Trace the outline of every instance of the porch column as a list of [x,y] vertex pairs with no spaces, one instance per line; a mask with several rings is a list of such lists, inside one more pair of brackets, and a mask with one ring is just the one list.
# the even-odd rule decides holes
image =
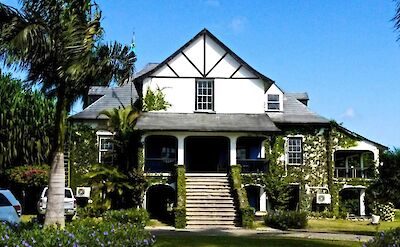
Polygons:
[[360,216],[364,216],[366,215],[365,208],[365,189],[361,189],[360,191],[359,206],[360,212]]
[[230,142],[230,163],[231,165],[235,165],[236,164],[237,154],[237,149],[236,151],[237,138],[239,137],[235,136],[231,136],[230,138],[229,136]]
[[260,211],[267,211],[267,202],[266,193],[264,191],[263,187],[260,187]]
[[184,163],[184,140],[186,136],[182,135],[178,135],[180,136],[177,136],[178,142],[178,158],[177,163],[183,165]]

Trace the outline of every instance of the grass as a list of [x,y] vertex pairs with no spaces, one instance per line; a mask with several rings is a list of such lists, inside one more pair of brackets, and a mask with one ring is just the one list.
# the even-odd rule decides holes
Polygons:
[[322,247],[355,247],[361,246],[361,243],[352,241],[319,240],[315,239],[292,238],[278,237],[248,237],[226,236],[157,236],[156,247],[173,247],[177,246],[184,247],[211,247],[224,246],[237,247],[268,246],[288,247],[292,246],[301,247],[315,246]]
[[26,223],[31,221],[32,219],[36,218],[36,215],[22,215],[21,218],[21,222],[22,222]]
[[369,221],[355,221],[335,219],[336,220],[330,219],[313,219],[308,221],[308,229],[313,231],[324,232],[334,232],[347,233],[367,235],[373,235],[377,232],[387,230],[393,228],[400,227],[400,221],[398,220],[391,222],[386,222],[382,221],[379,225],[371,225]]

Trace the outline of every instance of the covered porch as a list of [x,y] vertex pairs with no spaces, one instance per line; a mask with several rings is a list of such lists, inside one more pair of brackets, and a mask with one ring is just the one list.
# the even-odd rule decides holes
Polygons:
[[144,148],[144,168],[146,173],[170,173],[174,164],[184,164],[188,173],[228,173],[230,165],[241,164],[243,173],[263,172],[268,170],[268,161],[265,155],[264,141],[274,134],[280,131],[266,114],[228,114],[182,113],[148,112],[143,114],[136,124],[137,128],[143,132],[142,141]]
[[203,133],[193,132],[189,133],[175,132],[152,132],[144,135],[142,140],[144,147],[144,170],[148,173],[171,173],[175,164],[184,164],[187,173],[228,173],[230,165],[241,164],[243,173],[253,173],[264,172],[268,170],[268,160],[265,156],[265,152],[264,143],[269,137],[265,135],[254,133]]

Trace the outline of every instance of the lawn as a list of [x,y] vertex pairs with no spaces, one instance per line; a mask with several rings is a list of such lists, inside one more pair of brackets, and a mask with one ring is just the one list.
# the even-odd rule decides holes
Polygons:
[[226,236],[157,236],[156,247],[173,247],[177,246],[184,247],[212,247],[223,246],[240,247],[263,246],[271,246],[288,247],[292,246],[301,247],[313,246],[324,247],[334,247],[361,246],[362,244],[358,242],[348,241],[319,240],[315,239],[292,238],[276,237],[248,237]]
[[386,222],[382,221],[379,225],[371,225],[369,221],[355,221],[345,220],[335,219],[337,220],[329,219],[313,219],[309,220],[308,227],[309,230],[320,232],[337,232],[358,234],[369,235],[374,235],[378,231],[383,231],[392,228],[400,227],[400,219],[392,222]]
[[337,232],[358,234],[369,235],[374,235],[378,231],[384,231],[393,228],[400,227],[400,210],[396,210],[395,221],[391,222],[380,221],[380,225],[371,225],[369,221],[355,221],[335,219],[336,220],[330,219],[317,219],[309,220],[308,229],[312,231],[323,232]]

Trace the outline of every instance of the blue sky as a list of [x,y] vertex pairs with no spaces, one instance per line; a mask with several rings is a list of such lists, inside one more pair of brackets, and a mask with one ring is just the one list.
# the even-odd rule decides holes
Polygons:
[[[397,35],[390,20],[395,14],[395,2],[388,0],[319,1],[315,0],[244,1],[230,0],[185,0],[180,1],[144,0],[140,1],[122,0],[115,1],[98,0],[103,16],[103,26],[106,32],[105,41],[117,40],[122,43],[129,44],[135,31],[138,57],[136,67],[140,70],[147,62],[161,62],[201,30],[207,28],[236,53],[256,69],[277,82],[282,89],[288,92],[308,92],[310,97],[310,108],[327,118],[342,122],[344,126],[366,137],[390,147],[400,147],[400,42],[396,42]],[[17,0],[7,0],[1,2],[17,6]]]

